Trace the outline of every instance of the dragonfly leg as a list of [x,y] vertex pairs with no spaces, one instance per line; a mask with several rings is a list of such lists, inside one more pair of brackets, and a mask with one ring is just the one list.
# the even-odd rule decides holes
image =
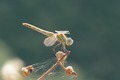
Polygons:
[[54,53],[55,53],[55,48],[61,44],[62,43],[60,43],[56,45],[52,48]]
[[66,52],[68,51],[65,46],[65,44],[62,44],[61,50],[63,50],[63,52],[67,53]]

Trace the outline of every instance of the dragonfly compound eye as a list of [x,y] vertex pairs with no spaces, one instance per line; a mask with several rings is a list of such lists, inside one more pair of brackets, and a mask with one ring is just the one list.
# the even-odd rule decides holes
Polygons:
[[66,39],[66,44],[67,46],[71,46],[73,43],[73,39],[69,38]]

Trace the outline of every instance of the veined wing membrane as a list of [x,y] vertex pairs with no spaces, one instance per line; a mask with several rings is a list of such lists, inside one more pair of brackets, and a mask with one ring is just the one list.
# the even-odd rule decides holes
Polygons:
[[55,32],[65,34],[70,34],[70,32],[68,31],[59,31],[55,30]]
[[48,46],[53,46],[57,40],[56,35],[55,34],[45,39],[44,42],[45,46],[50,47]]
[[51,36],[55,33],[45,30],[44,30],[35,26],[28,23],[23,23],[24,26],[34,30],[43,34],[49,37],[50,36]]

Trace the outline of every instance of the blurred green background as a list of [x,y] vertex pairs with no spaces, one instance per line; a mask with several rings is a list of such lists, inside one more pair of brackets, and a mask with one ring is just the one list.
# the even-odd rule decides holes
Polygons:
[[120,0],[0,0],[0,68],[8,59],[12,59],[13,57],[17,57],[23,60],[26,64],[27,65],[32,64],[37,62],[41,62],[47,59],[52,58],[54,57],[53,52],[50,48],[44,46],[43,42],[45,38],[45,36],[30,29],[23,27],[22,24],[24,22],[30,23],[43,29],[51,31],[58,30],[68,30],[72,33],[69,36],[73,38],[74,39],[74,43],[72,46],[68,47],[68,50],[71,50],[71,54],[68,58],[68,60],[76,65],[80,71],[82,71],[85,76],[83,80],[120,80],[120,46]]

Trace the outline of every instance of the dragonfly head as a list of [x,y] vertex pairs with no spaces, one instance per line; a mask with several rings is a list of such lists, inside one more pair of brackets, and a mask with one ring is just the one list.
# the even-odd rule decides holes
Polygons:
[[74,42],[72,38],[67,38],[66,40],[66,44],[67,46],[71,46],[73,43]]

